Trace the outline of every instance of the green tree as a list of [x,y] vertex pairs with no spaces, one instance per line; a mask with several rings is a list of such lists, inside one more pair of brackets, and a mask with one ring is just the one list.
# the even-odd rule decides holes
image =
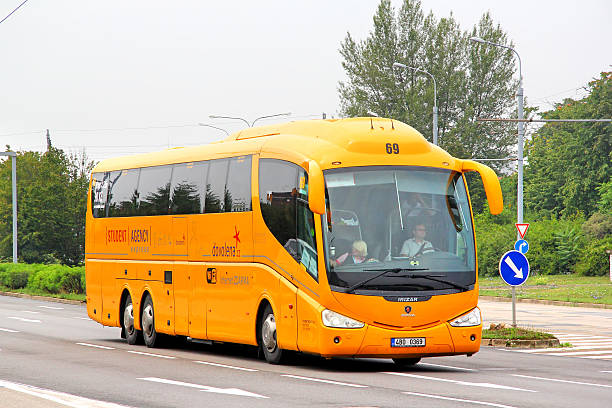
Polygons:
[[[503,158],[510,154],[514,145],[515,126],[507,123],[476,123],[476,117],[496,117],[513,114],[516,83],[512,78],[516,68],[511,51],[495,47],[469,44],[469,37],[476,36],[498,43],[512,45],[500,26],[494,24],[490,15],[485,13],[471,31],[462,31],[453,15],[438,20],[431,12],[425,17],[419,0],[404,0],[397,15],[389,0],[381,0],[373,21],[374,28],[366,39],[358,42],[348,33],[340,48],[347,80],[339,83],[339,90],[342,114],[348,116],[367,116],[369,112],[407,122],[431,141],[434,91],[432,80],[426,75],[410,70],[391,69],[394,61],[425,70],[433,75],[437,83],[439,115],[439,140],[442,147],[457,157],[470,158]],[[490,162],[498,171],[507,168],[507,162]]]
[[[604,212],[609,204],[609,184],[612,179],[612,123],[596,122],[594,123],[549,123],[540,128],[526,148],[529,161],[525,174],[525,204],[528,209],[543,214],[547,214],[557,217],[582,212],[587,218],[601,207]],[[553,110],[543,113],[543,117],[549,119],[595,119],[612,117],[612,72],[602,72],[600,77],[588,84],[588,94],[585,98],[578,100],[567,99]]]
[[[66,264],[75,265],[82,262],[84,255],[85,214],[89,175],[92,165],[85,157],[69,156],[59,149],[52,147],[45,153],[31,152],[17,152],[18,242],[20,258],[26,262],[51,262],[58,260]],[[7,258],[12,255],[12,216],[10,162],[6,161],[0,164],[0,256]]]

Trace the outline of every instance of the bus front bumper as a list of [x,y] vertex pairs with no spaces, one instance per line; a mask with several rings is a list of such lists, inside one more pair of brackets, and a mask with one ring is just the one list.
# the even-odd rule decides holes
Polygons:
[[479,351],[481,341],[482,325],[467,327],[454,327],[447,323],[443,323],[433,327],[417,330],[393,330],[366,324],[362,329],[343,329],[324,327],[320,330],[319,345],[320,354],[324,357],[358,357],[391,358],[438,356],[474,354]]

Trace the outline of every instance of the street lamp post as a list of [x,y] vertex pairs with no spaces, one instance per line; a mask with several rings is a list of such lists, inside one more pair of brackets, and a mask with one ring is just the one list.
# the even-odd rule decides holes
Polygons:
[[207,124],[203,123],[198,123],[199,126],[212,128],[218,130],[223,131],[228,136],[229,136],[229,132],[226,130],[222,128]]
[[[523,105],[524,101],[522,70],[522,65],[520,56],[514,48],[501,44],[488,41],[478,37],[471,37],[470,40],[475,42],[508,49],[512,51],[517,57],[519,65],[519,86],[517,91],[518,107],[518,131],[517,152],[518,172],[517,195],[517,223],[522,225],[523,221],[523,149],[524,139],[524,109]],[[513,307],[513,326],[516,326],[516,310],[515,305],[516,301],[515,286],[512,287]],[[517,234],[517,239],[520,239],[518,232]]]
[[436,82],[433,75],[426,71],[418,68],[412,67],[406,65],[401,63],[396,62],[391,66],[406,69],[411,69],[417,72],[420,72],[430,76],[433,82],[434,86],[434,96],[433,119],[433,143],[438,146],[438,118],[437,95]]
[[262,116],[255,119],[251,122],[249,123],[246,119],[239,117],[235,117],[216,115],[210,115],[209,118],[214,119],[227,119],[240,120],[246,123],[248,127],[253,127],[255,123],[259,120],[263,119],[268,118],[283,116],[287,116],[291,115],[291,112],[285,112],[287,113],[282,113]]

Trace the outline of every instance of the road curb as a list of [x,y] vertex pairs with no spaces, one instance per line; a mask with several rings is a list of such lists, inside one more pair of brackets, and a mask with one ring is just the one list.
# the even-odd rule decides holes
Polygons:
[[556,339],[534,340],[522,340],[500,339],[481,339],[481,345],[484,346],[505,347],[512,348],[523,348],[527,349],[532,348],[541,348],[560,347],[560,340]]
[[20,293],[8,292],[0,292],[0,296],[5,296],[23,298],[36,300],[40,300],[66,304],[81,305],[86,303],[85,301],[81,301],[75,300],[65,299],[50,297],[46,296],[32,295]]
[[[583,303],[577,302],[569,302],[548,300],[532,299],[517,299],[515,300],[519,303],[544,304],[545,305],[561,306],[580,307],[585,308],[608,309],[612,309],[612,305],[604,304]],[[511,298],[491,296],[484,296],[480,295],[479,299],[498,302],[512,302]]]

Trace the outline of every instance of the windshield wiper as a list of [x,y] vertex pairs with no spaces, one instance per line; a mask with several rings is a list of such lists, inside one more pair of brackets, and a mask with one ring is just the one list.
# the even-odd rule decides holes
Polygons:
[[405,275],[402,277],[407,277],[413,279],[417,278],[421,278],[447,284],[459,289],[466,291],[468,291],[469,287],[444,279],[437,279],[446,275],[419,274],[413,274],[411,275]]
[[[363,286],[367,283],[375,279],[388,273],[399,273],[405,271],[420,271],[429,270],[429,268],[389,268],[385,269],[364,269],[364,271],[371,272],[375,272],[379,271],[381,272],[372,277],[364,280],[353,285],[347,289],[346,289],[345,293],[351,293],[356,289]],[[412,274],[407,276],[413,276]],[[413,275],[416,276],[421,276],[419,275]]]

